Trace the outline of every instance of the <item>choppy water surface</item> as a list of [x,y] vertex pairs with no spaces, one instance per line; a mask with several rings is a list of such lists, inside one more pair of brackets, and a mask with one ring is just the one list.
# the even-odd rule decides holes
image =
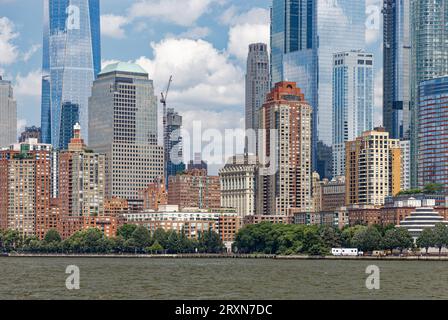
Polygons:
[[[448,262],[388,261],[323,261],[301,260],[286,261],[280,260],[208,259],[131,259],[109,258],[0,258],[0,299],[206,299],[221,300],[244,299],[285,299],[289,300],[306,299],[448,299]],[[81,290],[68,291],[65,285],[66,277],[65,270],[68,265],[75,265],[80,268]],[[372,264],[377,265],[381,270],[380,290],[373,291],[366,289],[366,267]]]

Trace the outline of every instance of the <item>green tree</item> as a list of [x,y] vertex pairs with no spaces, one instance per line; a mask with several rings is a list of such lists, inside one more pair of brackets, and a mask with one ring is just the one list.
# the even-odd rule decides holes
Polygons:
[[50,229],[46,234],[44,238],[44,240],[47,244],[55,242],[55,243],[59,243],[62,241],[61,237],[59,233],[56,229]]
[[17,230],[7,230],[3,235],[3,240],[5,251],[14,251],[19,248],[20,248],[22,240],[22,238]]
[[406,250],[413,247],[414,243],[414,241],[411,235],[407,229],[403,228],[396,228],[395,230],[397,241],[397,249],[399,249],[401,254],[404,250]]
[[385,234],[381,242],[381,246],[382,248],[387,250],[391,250],[391,251],[398,247],[398,242],[397,235],[395,231],[396,230],[388,230]]
[[141,251],[145,248],[151,244],[151,235],[147,228],[146,228],[142,226],[138,226],[134,231],[131,236],[131,238],[134,242],[134,244],[137,249],[137,250]]
[[425,186],[423,190],[425,194],[436,194],[444,190],[444,185],[439,183],[433,183]]
[[165,250],[164,249],[157,240],[149,247],[147,247],[145,251],[148,252],[157,254],[159,253],[161,253]]
[[181,250],[179,240],[179,236],[177,232],[173,231],[172,230],[169,234],[167,242],[167,246],[166,249],[167,249],[169,253],[179,253]]
[[348,248],[353,247],[355,246],[352,241],[354,236],[359,232],[367,229],[367,227],[361,225],[357,225],[352,227],[347,227],[343,229],[341,236],[342,247]]
[[420,248],[425,248],[427,254],[430,247],[435,247],[436,244],[434,231],[430,228],[425,228],[422,232],[420,236],[417,240],[417,246]]
[[362,251],[370,252],[376,249],[380,249],[381,238],[381,234],[376,228],[372,227],[368,227],[367,229],[361,229],[356,232],[352,240],[352,244]]
[[117,230],[117,236],[121,236],[125,241],[130,239],[133,233],[137,228],[137,226],[136,225],[126,224],[122,226]]
[[341,235],[341,234],[340,230],[334,227],[326,226],[322,226],[319,232],[319,235],[325,247],[329,249],[332,248],[340,248],[342,244]]
[[204,253],[222,253],[224,250],[224,246],[219,236],[216,232],[209,230],[211,231],[201,233],[199,237],[199,250]]
[[441,252],[442,248],[448,245],[448,228],[445,224],[441,223],[438,223],[435,227],[433,233],[434,231],[434,244],[439,250],[439,255],[441,255]]
[[152,238],[152,242],[159,242],[162,247],[166,248],[168,243],[168,234],[164,229],[158,228],[153,234]]

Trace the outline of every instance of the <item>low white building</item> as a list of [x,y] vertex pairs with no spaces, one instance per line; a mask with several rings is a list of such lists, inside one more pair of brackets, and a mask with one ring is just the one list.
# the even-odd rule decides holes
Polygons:
[[413,212],[402,221],[400,223],[399,227],[407,229],[415,241],[419,238],[424,229],[433,229],[437,224],[442,223],[448,225],[448,221],[445,221],[443,217],[439,215],[438,211],[435,211],[433,207],[417,207],[415,211]]

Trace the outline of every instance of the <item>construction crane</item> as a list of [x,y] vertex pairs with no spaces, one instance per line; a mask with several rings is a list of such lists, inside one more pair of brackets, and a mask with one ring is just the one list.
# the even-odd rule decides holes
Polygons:
[[160,102],[162,103],[163,109],[163,126],[164,138],[164,142],[166,145],[167,141],[165,141],[167,133],[167,100],[168,96],[172,81],[173,81],[173,76],[170,76],[167,87],[165,93],[162,92],[161,94],[161,98]]
[[[160,101],[163,107],[163,140],[165,152],[165,158],[169,155],[167,151],[167,148],[169,141],[167,125],[167,100],[170,88],[173,80],[173,76],[171,75],[169,79],[167,87],[165,93],[161,92],[161,99]],[[167,161],[165,160],[164,171],[165,171],[165,183],[167,183]]]
[[161,99],[160,101],[165,109],[166,109],[167,102],[167,98],[169,93],[170,87],[173,80],[173,76],[170,76],[166,90],[165,95],[162,91],[161,95]]

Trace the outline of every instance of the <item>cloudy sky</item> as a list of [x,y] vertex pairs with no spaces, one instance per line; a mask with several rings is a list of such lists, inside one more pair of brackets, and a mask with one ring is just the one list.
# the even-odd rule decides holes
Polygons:
[[[244,104],[244,71],[248,44],[252,42],[269,42],[269,7],[272,0],[101,0],[102,28],[102,53],[103,65],[116,60],[137,62],[143,66],[155,82],[156,94],[164,89],[170,75],[175,75],[169,104],[183,114],[186,129],[191,128],[193,119],[206,119],[204,126],[221,130],[227,128],[242,128]],[[0,0],[0,74],[13,81],[18,108],[19,128],[25,125],[40,125],[40,80],[42,48],[42,0]],[[376,124],[381,124],[382,82],[381,26],[380,15],[381,0],[365,0],[367,4],[366,21],[369,29],[366,35],[369,50],[376,54]]]

